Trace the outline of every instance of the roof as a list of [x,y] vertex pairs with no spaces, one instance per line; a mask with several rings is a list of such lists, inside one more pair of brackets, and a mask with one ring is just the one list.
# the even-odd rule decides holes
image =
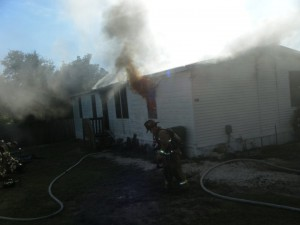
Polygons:
[[[217,58],[206,60],[201,61],[193,63],[183,66],[173,68],[145,75],[143,76],[148,76],[152,79],[159,79],[166,76],[170,77],[175,74],[182,72],[187,71],[196,66],[200,66],[221,63],[219,62],[224,62],[230,59],[231,60],[242,55],[248,54],[252,52],[258,51],[260,50],[264,52],[270,53],[272,56],[274,51],[278,51],[283,53],[292,54],[300,57],[300,51],[283,46],[279,45],[269,45],[267,46],[259,46],[249,49],[242,51],[231,57],[223,58]],[[118,81],[118,77],[109,74],[99,80],[92,90],[84,92],[79,93],[72,96],[73,97],[80,96],[82,95],[100,91],[106,91],[119,84],[123,84],[129,82],[125,80]]]

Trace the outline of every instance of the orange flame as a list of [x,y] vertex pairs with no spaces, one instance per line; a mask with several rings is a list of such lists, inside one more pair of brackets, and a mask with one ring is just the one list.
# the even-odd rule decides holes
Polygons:
[[126,70],[129,82],[130,82],[131,88],[139,94],[144,98],[147,98],[149,94],[150,91],[153,91],[154,87],[154,85],[152,81],[148,78],[144,76],[142,76],[138,70],[131,61],[126,66]]

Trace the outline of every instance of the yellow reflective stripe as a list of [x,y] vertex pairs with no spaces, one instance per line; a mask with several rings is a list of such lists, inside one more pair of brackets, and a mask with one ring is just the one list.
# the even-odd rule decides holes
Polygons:
[[185,184],[189,181],[186,180],[181,182],[178,184],[183,185]]
[[164,155],[169,155],[173,153],[175,152],[171,150],[170,152],[166,152],[162,150],[159,151],[159,152]]

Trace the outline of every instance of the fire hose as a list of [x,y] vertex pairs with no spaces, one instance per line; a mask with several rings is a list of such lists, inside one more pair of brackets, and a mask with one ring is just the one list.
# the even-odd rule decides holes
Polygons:
[[229,163],[243,161],[254,162],[263,164],[282,170],[293,173],[300,174],[300,170],[297,170],[279,166],[266,162],[260,160],[250,159],[232,159],[234,160],[229,160],[218,164],[210,168],[205,171],[200,179],[200,184],[203,190],[213,196],[221,199],[242,203],[264,206],[282,209],[300,212],[300,208],[288,206],[286,205],[275,204],[267,202],[257,201],[233,197],[219,194],[209,189],[204,185],[204,181],[207,176],[209,173],[217,168]]
[[[204,185],[204,181],[207,175],[212,171],[217,168],[229,163],[241,161],[250,161],[260,163],[279,169],[295,173],[300,174],[300,170],[297,170],[283,167],[274,165],[270,163],[258,160],[252,159],[232,159],[234,160],[229,160],[218,164],[212,167],[205,171],[200,179],[200,184],[203,190],[213,196],[226,200],[249,204],[256,205],[266,206],[276,208],[283,209],[300,212],[300,208],[293,207],[284,205],[274,204],[266,202],[257,201],[239,198],[232,197],[224,195],[219,194],[210,190]],[[18,217],[20,218],[12,217],[0,216],[0,219],[4,220],[17,221],[31,221],[45,219],[49,218],[58,214],[63,210],[64,206],[62,202],[52,194],[52,187],[54,183],[74,168],[79,165],[82,161],[88,157],[99,154],[104,153],[102,152],[100,153],[94,153],[88,154],[82,157],[79,161],[59,175],[53,179],[48,188],[48,193],[53,200],[59,205],[59,209],[54,212],[44,216],[36,217],[30,217],[26,218]]]
[[[70,167],[62,173],[58,175],[58,176],[54,178],[48,187],[48,193],[53,200],[59,205],[59,209],[56,211],[47,215],[42,216],[38,217],[33,217],[23,218],[19,217],[19,218],[12,217],[0,216],[0,219],[4,220],[17,221],[31,221],[45,219],[49,218],[58,214],[63,210],[64,206],[62,202],[57,198],[53,195],[52,191],[52,187],[55,182],[59,179],[66,174],[75,167],[79,165],[85,158],[95,155],[100,154],[101,153],[92,153],[84,156],[76,163],[72,166]],[[103,152],[104,151],[100,152],[103,153]]]

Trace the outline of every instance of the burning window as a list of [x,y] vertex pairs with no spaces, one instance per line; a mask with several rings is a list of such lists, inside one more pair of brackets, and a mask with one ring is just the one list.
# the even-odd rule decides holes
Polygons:
[[122,89],[116,91],[115,94],[114,99],[115,99],[116,117],[119,118],[129,118],[128,109],[127,99],[126,88],[122,88]]
[[294,107],[300,107],[300,71],[290,71],[289,74],[290,88],[290,92],[291,106]]

